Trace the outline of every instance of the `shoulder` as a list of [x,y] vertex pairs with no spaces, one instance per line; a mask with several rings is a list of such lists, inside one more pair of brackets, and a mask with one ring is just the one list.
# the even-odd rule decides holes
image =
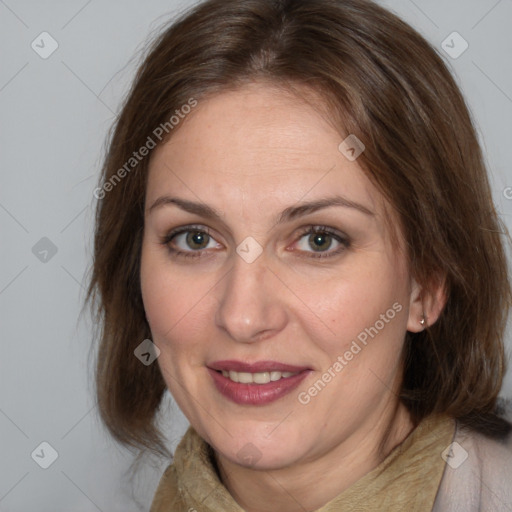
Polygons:
[[458,421],[452,442],[444,451],[442,456],[446,463],[433,512],[475,512],[479,511],[508,512],[512,509],[512,433],[500,439],[495,439],[461,426]]
[[[190,425],[175,450],[172,463],[167,468],[161,478],[152,502],[150,512],[184,512],[199,511],[204,509],[203,501],[209,496],[222,494],[223,487],[215,472],[211,459],[211,448],[197,433]],[[224,506],[223,510],[228,510]]]
[[158,486],[151,505],[150,512],[167,512],[171,511],[176,512],[185,512],[188,510],[186,504],[184,503],[179,490],[178,481],[174,464],[170,464],[167,468],[162,476]]

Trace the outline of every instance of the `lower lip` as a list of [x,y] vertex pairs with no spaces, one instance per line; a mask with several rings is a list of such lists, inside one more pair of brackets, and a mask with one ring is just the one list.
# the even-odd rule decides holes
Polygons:
[[208,368],[217,389],[222,395],[235,403],[242,405],[264,405],[276,401],[289,393],[297,387],[311,372],[311,370],[305,370],[293,376],[264,384],[244,383],[237,383],[224,376],[218,371]]

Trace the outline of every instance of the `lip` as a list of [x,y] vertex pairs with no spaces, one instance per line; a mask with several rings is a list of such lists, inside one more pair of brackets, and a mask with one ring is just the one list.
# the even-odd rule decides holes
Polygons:
[[290,372],[295,373],[312,369],[310,367],[302,366],[302,367],[281,363],[274,361],[259,361],[252,363],[247,363],[235,360],[222,360],[206,365],[211,369],[219,371],[225,370],[230,371],[254,373],[271,371]]
[[[269,361],[263,361],[250,364],[237,361],[220,361],[208,366],[207,368],[218,391],[226,398],[239,405],[246,405],[261,406],[274,402],[287,395],[292,391],[313,371],[309,368],[290,365]],[[221,370],[253,373],[266,371],[297,372],[297,375],[270,382],[265,384],[245,383],[237,383],[222,375]]]

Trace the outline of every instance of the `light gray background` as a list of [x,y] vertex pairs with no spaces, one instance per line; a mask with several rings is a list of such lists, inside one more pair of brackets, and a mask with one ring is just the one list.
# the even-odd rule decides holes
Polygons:
[[[77,0],[26,1],[0,0],[0,174],[0,224],[1,228],[0,303],[2,339],[0,362],[0,427],[1,431],[0,512],[123,511],[147,510],[166,462],[146,460],[132,486],[125,473],[134,456],[114,444],[101,426],[95,410],[89,356],[92,329],[87,315],[79,322],[87,270],[91,261],[94,198],[92,194],[99,174],[105,137],[136,67],[142,46],[155,31],[192,2],[184,0],[121,1]],[[478,124],[490,168],[496,206],[510,230],[512,219],[512,132],[512,0],[388,0],[383,2],[422,32],[443,53],[457,75]],[[168,398],[168,411],[163,420],[169,434],[169,446],[173,448],[187,425],[183,417]],[[455,60],[445,54],[440,45],[455,30],[470,44],[468,50]],[[58,452],[58,457],[48,469],[42,469],[30,455],[45,440]],[[58,49],[45,60],[30,47],[45,30],[58,42]],[[45,236],[58,248],[56,254],[34,254],[32,248]],[[509,371],[502,395],[512,397],[512,379]]]

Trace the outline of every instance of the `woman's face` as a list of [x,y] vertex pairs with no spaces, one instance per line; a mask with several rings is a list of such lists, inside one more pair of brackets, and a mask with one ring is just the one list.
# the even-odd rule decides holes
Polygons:
[[355,161],[349,160],[339,149],[342,138],[313,107],[294,96],[258,83],[202,101],[169,141],[156,149],[151,159],[147,191],[141,270],[141,283],[144,306],[155,344],[162,350],[157,362],[172,394],[196,431],[213,446],[220,456],[238,465],[269,469],[296,465],[337,450],[347,454],[370,442],[394,412],[401,378],[400,357],[406,329],[417,330],[419,318],[412,306],[416,287],[408,272],[403,254],[392,247],[386,226],[382,195],[373,187]]

